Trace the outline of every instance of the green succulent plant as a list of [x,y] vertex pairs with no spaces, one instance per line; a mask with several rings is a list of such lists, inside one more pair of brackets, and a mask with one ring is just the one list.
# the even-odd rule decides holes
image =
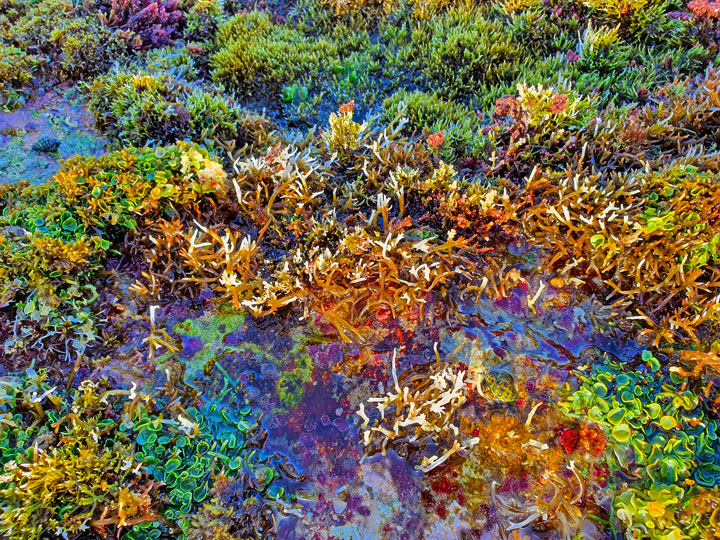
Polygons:
[[571,414],[585,416],[603,427],[609,439],[607,455],[614,468],[635,472],[638,481],[629,489],[620,490],[613,500],[613,507],[629,538],[670,539],[699,538],[699,536],[686,536],[679,521],[681,510],[686,507],[696,491],[690,486],[715,487],[720,477],[717,454],[720,447],[717,434],[718,421],[706,415],[697,394],[683,387],[683,380],[665,366],[649,351],[644,351],[642,357],[645,366],[629,370],[618,361],[606,359],[593,365],[589,371],[580,376],[581,384],[561,406]]

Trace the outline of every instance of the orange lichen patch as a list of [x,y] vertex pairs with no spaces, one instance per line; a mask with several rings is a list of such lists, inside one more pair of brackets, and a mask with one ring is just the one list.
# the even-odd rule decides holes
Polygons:
[[716,19],[720,18],[720,2],[716,1],[702,0],[693,0],[689,2],[688,7],[693,13],[694,17],[701,18]]
[[529,474],[540,475],[545,469],[558,470],[564,462],[563,452],[556,445],[550,446],[551,434],[526,425],[515,416],[510,414],[495,413],[483,421],[475,423],[473,433],[479,440],[471,452],[473,462],[487,470],[483,475],[487,477]]
[[338,111],[340,114],[353,113],[355,109],[355,102],[356,101],[352,100],[348,102],[343,104],[339,107]]
[[442,146],[444,142],[444,132],[440,131],[429,136],[428,135],[427,141],[428,145],[432,148],[438,148]]
[[555,93],[552,98],[552,101],[549,108],[550,113],[555,114],[560,114],[566,111],[567,106],[567,102],[568,96],[565,94]]

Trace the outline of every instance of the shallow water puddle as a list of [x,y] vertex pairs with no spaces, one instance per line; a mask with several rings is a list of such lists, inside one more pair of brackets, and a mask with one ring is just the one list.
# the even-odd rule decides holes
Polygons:
[[[39,184],[52,177],[60,169],[60,161],[76,155],[99,155],[105,151],[105,139],[94,129],[92,117],[83,104],[76,88],[67,90],[50,90],[35,101],[11,113],[0,113],[0,182],[15,182],[26,180],[32,183]],[[60,143],[56,151],[44,152],[33,149],[34,145],[43,138]]]
[[[194,319],[181,320],[173,326],[183,345],[175,360],[159,366],[158,373],[182,367],[185,382],[208,398],[238,408],[247,400],[255,413],[262,413],[262,425],[268,432],[264,451],[284,454],[304,477],[295,482],[285,479],[285,490],[297,495],[297,502],[281,520],[279,539],[370,539],[513,538],[511,531],[502,529],[508,524],[508,500],[538,497],[538,481],[547,469],[561,471],[572,480],[565,461],[562,436],[566,420],[556,408],[571,369],[605,352],[617,357],[636,353],[634,349],[591,330],[592,306],[581,297],[561,297],[559,291],[548,288],[532,310],[528,305],[528,287],[518,286],[508,298],[461,306],[461,322],[440,317],[428,309],[425,315],[403,314],[401,322],[381,314],[367,331],[365,344],[342,343],[321,319],[283,326],[233,313],[208,312]],[[411,370],[422,370],[438,356],[456,369],[467,371],[468,401],[458,411],[457,425],[480,441],[476,446],[455,455],[426,474],[418,470],[422,456],[442,455],[449,449],[432,443],[420,448],[407,444],[364,458],[358,407],[389,389],[394,355],[398,374]],[[520,527],[517,531],[525,538],[547,538],[549,534]],[[603,536],[588,522],[587,538]],[[601,482],[589,476],[588,483]]]

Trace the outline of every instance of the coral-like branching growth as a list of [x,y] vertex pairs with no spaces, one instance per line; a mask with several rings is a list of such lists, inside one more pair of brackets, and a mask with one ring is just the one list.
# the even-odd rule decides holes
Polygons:
[[[421,239],[419,235],[408,228],[411,223],[407,220],[398,224],[390,224],[387,234],[383,236],[360,228],[348,231],[333,253],[328,249],[318,250],[306,259],[300,252],[289,256],[274,269],[258,268],[261,259],[257,243],[248,237],[240,238],[230,230],[220,233],[202,227],[190,233],[179,233],[177,228],[163,226],[164,237],[156,240],[158,254],[149,259],[154,283],[162,285],[164,272],[158,272],[166,258],[159,253],[172,249],[180,255],[185,282],[209,284],[233,302],[238,309],[247,309],[255,315],[267,315],[287,306],[300,305],[307,313],[311,310],[321,313],[347,340],[349,335],[359,336],[357,326],[383,306],[397,313],[414,306],[422,306],[428,299],[428,295],[448,282],[461,278],[464,266],[460,251],[465,243],[451,237],[442,244],[431,238]],[[141,293],[147,288],[138,284],[135,289]]]
[[[510,219],[509,200],[493,189],[478,185],[459,185],[454,169],[442,162],[435,169],[422,141],[410,141],[398,135],[402,126],[389,126],[379,133],[353,121],[352,104],[345,104],[333,119],[330,129],[305,141],[305,149],[275,146],[264,157],[241,160],[236,165],[235,188],[241,219],[253,225],[256,234],[242,234],[236,226],[223,228],[199,223],[189,230],[178,223],[157,223],[156,248],[149,253],[150,271],[134,288],[137,292],[158,294],[165,287],[176,291],[191,283],[212,287],[233,302],[238,309],[249,309],[254,315],[267,315],[287,306],[301,306],[307,315],[311,311],[319,312],[338,329],[344,339],[359,335],[359,329],[381,308],[396,314],[406,309],[421,308],[434,297],[447,298],[453,287],[468,283],[467,273],[472,263],[464,256],[471,243],[452,228],[456,224],[486,235],[505,226]],[[415,225],[409,213],[411,207],[439,208],[435,217],[446,231],[440,236]],[[365,179],[348,182],[345,175],[357,173],[361,171]],[[419,170],[406,166],[416,157]]]
[[45,355],[55,350],[54,341],[67,352],[69,346],[81,351],[97,337],[97,329],[93,328],[94,304],[98,297],[96,277],[113,245],[122,240],[126,232],[138,228],[138,221],[166,213],[190,212],[184,206],[196,204],[214,194],[223,195],[226,190],[226,175],[221,165],[197,145],[181,142],[172,147],[122,151],[99,157],[75,157],[66,161],[50,184],[5,191],[2,198],[3,215],[0,221],[4,234],[0,240],[0,294],[5,305],[12,303],[15,309],[16,330],[4,337],[7,354],[37,347],[47,338],[41,349]]
[[718,224],[717,205],[720,183],[717,173],[717,155],[682,158],[665,165],[659,170],[649,170],[629,176],[616,176],[599,185],[596,178],[557,178],[535,173],[526,187],[530,191],[543,192],[544,204],[526,214],[523,225],[530,236],[542,241],[558,242],[556,260],[564,260],[569,267],[581,262],[590,274],[602,279],[619,295],[633,299],[642,294],[648,296],[643,307],[637,306],[638,312],[651,328],[656,328],[655,339],[696,338],[695,328],[712,317],[717,311],[715,296],[707,284],[716,282],[720,274],[715,266],[719,238],[715,228]]
[[451,366],[442,364],[438,358],[437,364],[425,369],[409,370],[398,376],[396,372],[396,358],[394,352],[392,360],[392,386],[385,396],[370,398],[368,403],[374,408],[366,413],[365,404],[361,404],[358,414],[363,420],[361,435],[367,456],[390,449],[397,450],[404,446],[422,448],[430,442],[450,446],[441,456],[424,457],[421,466],[422,471],[427,472],[442,464],[454,454],[474,445],[479,439],[465,436],[458,429],[456,417],[457,410],[467,401],[465,371],[457,371]]

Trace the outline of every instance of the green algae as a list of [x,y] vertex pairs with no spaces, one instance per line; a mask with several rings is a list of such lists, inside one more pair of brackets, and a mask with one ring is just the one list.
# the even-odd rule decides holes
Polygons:
[[[123,351],[148,383],[152,375],[173,397],[141,397],[148,410],[114,428],[122,404],[72,403],[79,424],[103,419],[87,441],[65,424],[48,429],[68,407],[49,402],[51,385],[28,385],[29,402],[3,401],[2,464],[57,446],[61,463],[49,472],[85,471],[74,452],[104,452],[86,444],[101,439],[114,467],[130,446],[144,468],[162,517],[127,527],[87,509],[62,509],[62,526],[89,537],[164,538],[381,537],[386,538],[513,537],[698,539],[717,534],[718,483],[717,360],[711,344],[717,336],[718,235],[710,234],[717,223],[717,70],[706,70],[718,51],[717,4],[705,2],[510,1],[493,4],[438,0],[303,0],[293,3],[200,2],[159,5],[175,14],[148,33],[144,17],[124,19],[141,2],[70,6],[67,2],[0,0],[0,36],[23,54],[42,52],[38,84],[53,84],[52,76],[87,78],[86,95],[52,93],[1,118],[0,180],[40,182],[56,174],[59,159],[98,153],[104,144],[81,107],[89,97],[98,126],[115,145],[192,137],[219,151],[227,178],[220,196],[163,202],[163,216],[138,214],[135,202],[99,221],[87,220],[109,188],[130,183],[105,170],[107,182],[90,190],[83,174],[67,183],[87,205],[77,216],[55,211],[24,191],[18,195],[27,212],[4,227],[1,323],[7,365],[25,367],[37,358],[52,367],[53,385],[72,395],[76,376],[99,378],[93,367]],[[434,356],[438,328],[452,327],[456,333],[440,350],[453,350],[475,325],[493,336],[466,359],[440,356],[437,361],[466,377],[456,424],[469,447],[456,452],[446,439],[427,446],[409,435],[392,457],[356,466],[364,450],[353,412],[359,404],[393,390],[397,372],[411,396],[420,396],[432,373],[419,367]],[[321,495],[292,510],[297,521],[278,532],[274,522],[283,488],[269,485],[281,469],[255,458],[255,428],[309,468],[310,483]],[[41,243],[42,259],[16,264],[28,237],[51,227],[63,239],[98,233],[92,276],[81,273],[57,254],[72,246]],[[37,329],[55,306],[39,297],[67,286],[73,316]],[[49,508],[55,494],[38,488],[42,473],[18,481]],[[118,487],[108,472],[108,489],[89,488],[111,513]],[[638,185],[645,198],[629,231],[614,212],[634,208]],[[60,152],[40,155],[30,149],[42,135],[59,139]],[[254,116],[246,134],[235,130],[240,111],[259,110],[276,124]],[[9,485],[2,510],[22,516],[22,497]],[[255,514],[256,530],[243,529],[228,501]],[[119,374],[108,369],[107,387],[137,401],[136,387],[120,389]],[[449,459],[412,472],[413,456],[424,453]],[[138,50],[118,53],[116,71],[103,75],[111,49],[119,43]],[[613,360],[586,347],[591,324],[604,333],[595,339]],[[429,287],[404,288],[452,258],[454,262],[427,280]],[[50,287],[22,281],[47,265]],[[162,194],[177,193],[154,168],[152,185]],[[61,5],[63,26],[31,14],[49,12]],[[255,314],[281,323],[257,329],[244,310]],[[112,282],[137,279],[129,296]],[[397,426],[389,415],[384,436],[397,438]],[[34,422],[36,397],[49,418]],[[210,299],[208,295],[234,297],[234,308]],[[635,243],[632,252],[617,248],[623,236]],[[317,329],[296,322],[317,315]],[[269,416],[255,425],[255,404]],[[136,498],[143,500],[137,483],[125,482]],[[251,256],[230,260],[250,244]],[[102,32],[83,39],[99,20]],[[8,475],[33,467],[25,460]],[[507,320],[496,326],[497,305]],[[536,355],[553,370],[537,369]],[[97,38],[113,35],[107,49]],[[355,481],[346,500],[339,492]],[[144,93],[160,80],[162,91]],[[419,254],[438,249],[435,260]],[[3,215],[14,213],[3,198]]]
[[294,357],[295,365],[293,369],[286,370],[279,373],[276,385],[276,390],[281,401],[288,408],[296,406],[302,400],[304,392],[304,385],[312,381],[312,376],[314,367],[311,358],[307,353],[295,354],[291,353],[291,357]]
[[245,322],[245,314],[231,309],[227,306],[217,313],[209,312],[197,318],[188,319],[178,323],[173,328],[174,332],[181,336],[193,337],[201,339],[202,347],[192,355],[192,363],[200,368],[229,347],[224,343],[224,338],[228,335],[239,330]]
[[[229,311],[227,306],[218,312],[209,312],[199,317],[182,321],[174,326],[174,332],[180,336],[198,338],[201,343],[199,350],[193,352],[192,356],[184,362],[188,369],[187,380],[192,380],[197,374],[218,369],[231,384],[236,384],[231,374],[223,364],[223,360],[227,355],[235,353],[251,353],[263,361],[270,361],[279,368],[275,388],[279,400],[287,408],[296,406],[302,399],[305,384],[312,381],[313,363],[308,354],[302,351],[307,345],[306,339],[300,334],[296,334],[295,339],[301,339],[286,356],[276,357],[257,345],[243,341],[231,346],[226,343],[226,337],[240,330],[245,323],[246,316],[243,312]],[[162,364],[174,355],[167,353],[157,360]]]

